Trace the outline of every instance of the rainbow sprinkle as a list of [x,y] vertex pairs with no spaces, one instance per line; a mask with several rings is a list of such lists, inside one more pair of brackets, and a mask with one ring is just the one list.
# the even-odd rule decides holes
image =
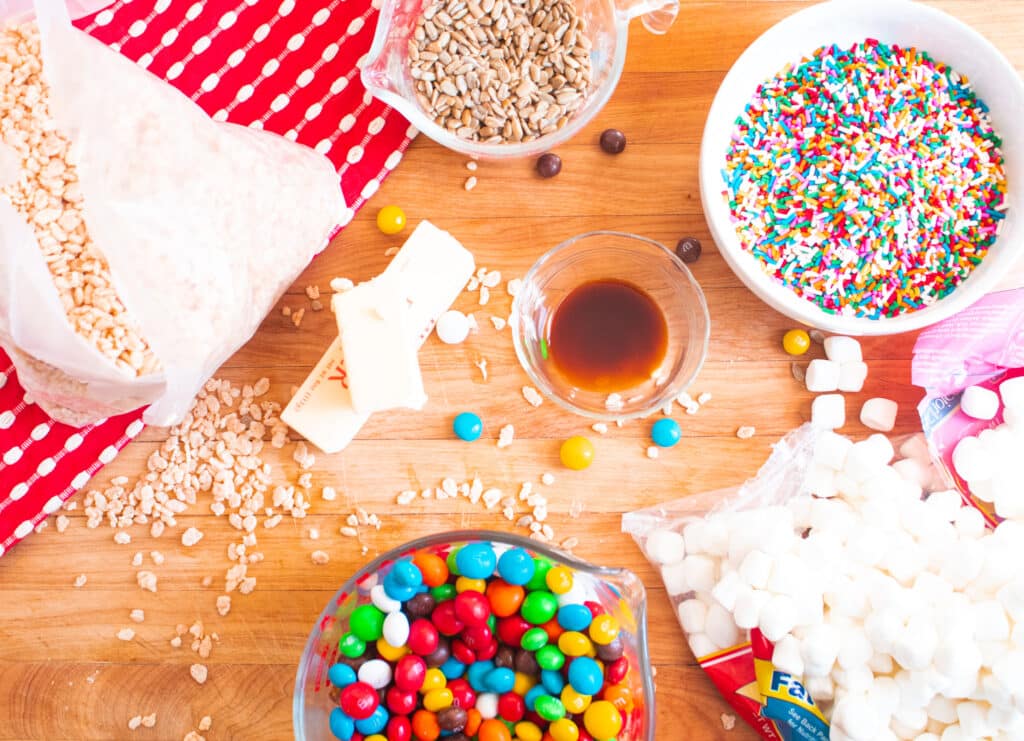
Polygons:
[[924,308],[952,292],[977,266],[996,239],[1004,216],[1006,183],[1000,138],[995,134],[985,104],[975,95],[967,79],[925,53],[868,40],[846,51],[834,45],[819,49],[796,66],[790,65],[760,87],[736,122],[723,174],[727,201],[742,245],[770,275],[828,313],[881,319]]

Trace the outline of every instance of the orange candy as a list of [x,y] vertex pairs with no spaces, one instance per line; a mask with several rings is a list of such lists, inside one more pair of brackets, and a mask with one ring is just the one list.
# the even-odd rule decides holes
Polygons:
[[486,595],[490,603],[492,611],[496,617],[502,618],[511,616],[517,613],[525,598],[525,589],[521,586],[511,585],[499,579],[495,579],[486,587]]
[[495,719],[488,719],[483,722],[480,727],[478,733],[478,741],[512,741],[511,733],[506,725],[502,721]]
[[420,741],[435,741],[439,738],[441,730],[435,714],[426,710],[419,710],[412,716],[412,728],[414,736]]
[[476,708],[470,708],[467,712],[467,718],[466,725],[463,731],[467,736],[471,737],[476,735],[483,721],[482,715],[480,713]]
[[435,554],[427,552],[419,552],[413,557],[413,562],[420,570],[423,576],[424,583],[430,587],[435,587],[443,584],[448,580],[449,572],[446,561]]
[[539,626],[544,629],[549,638],[549,642],[556,645],[559,637],[567,631],[559,624],[556,616],[549,621]]
[[617,709],[628,712],[633,709],[633,702],[632,693],[629,687],[623,684],[618,684],[607,687],[604,691],[602,699],[612,703]]

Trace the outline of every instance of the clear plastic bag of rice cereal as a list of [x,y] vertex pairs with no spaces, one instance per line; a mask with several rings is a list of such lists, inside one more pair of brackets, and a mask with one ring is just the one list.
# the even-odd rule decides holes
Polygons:
[[[921,434],[899,441],[897,454],[886,437],[877,435],[855,444],[843,436],[806,424],[776,443],[770,456],[754,478],[736,488],[699,494],[624,515],[622,529],[633,537],[652,564],[658,567],[693,655],[734,710],[766,740],[822,740],[830,738],[829,717],[837,689],[829,672],[806,677],[799,665],[780,666],[775,642],[821,621],[825,605],[839,596],[829,592],[829,584],[843,578],[824,569],[816,574],[811,564],[834,564],[841,537],[831,530],[840,521],[835,512],[850,506],[846,492],[858,489],[863,502],[875,491],[882,494],[863,505],[899,523],[899,515],[889,511],[893,491],[921,505],[923,493],[944,489],[948,484],[937,474]],[[859,485],[841,478],[858,469],[867,477]],[[816,585],[804,591],[803,582]],[[770,603],[780,594],[778,605]]]
[[[203,382],[254,333],[263,318],[312,257],[326,246],[346,210],[337,174],[329,161],[313,150],[269,133],[213,120],[184,94],[71,25],[68,10],[78,13],[94,9],[92,0],[34,0],[35,20],[10,22],[0,32],[0,236],[0,343],[10,355],[26,392],[55,419],[77,426],[148,404],[145,420],[161,426],[178,422]],[[5,9],[14,14],[26,7],[24,0],[10,0]]]

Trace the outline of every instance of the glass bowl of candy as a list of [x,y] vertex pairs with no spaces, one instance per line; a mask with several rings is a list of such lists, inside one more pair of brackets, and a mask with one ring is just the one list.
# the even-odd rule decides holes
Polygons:
[[456,531],[417,539],[380,556],[349,579],[322,612],[308,640],[299,666],[293,700],[294,737],[299,741],[365,740],[382,741],[512,741],[654,741],[654,694],[647,645],[645,588],[630,571],[594,566],[532,540],[509,534],[483,531]]
[[776,310],[804,324],[843,335],[886,335],[921,329],[964,309],[998,286],[1021,253],[1024,157],[1024,83],[1009,60],[991,43],[960,20],[925,3],[902,0],[832,0],[804,8],[769,29],[737,59],[716,94],[703,132],[700,162],[701,197],[709,227],[722,256],[752,292]]

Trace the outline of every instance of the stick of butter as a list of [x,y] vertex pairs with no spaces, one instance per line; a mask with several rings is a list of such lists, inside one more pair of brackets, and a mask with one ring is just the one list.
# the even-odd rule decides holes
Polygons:
[[[438,317],[448,309],[462,291],[475,270],[473,255],[448,233],[423,220],[416,228],[382,275],[399,280],[405,286],[401,289],[409,303],[407,313],[408,326],[416,335],[412,346],[417,347],[425,341]],[[352,403],[344,355],[340,338],[335,339],[282,413],[282,420],[309,441],[328,454],[340,451],[348,445],[369,417],[356,411]]]

